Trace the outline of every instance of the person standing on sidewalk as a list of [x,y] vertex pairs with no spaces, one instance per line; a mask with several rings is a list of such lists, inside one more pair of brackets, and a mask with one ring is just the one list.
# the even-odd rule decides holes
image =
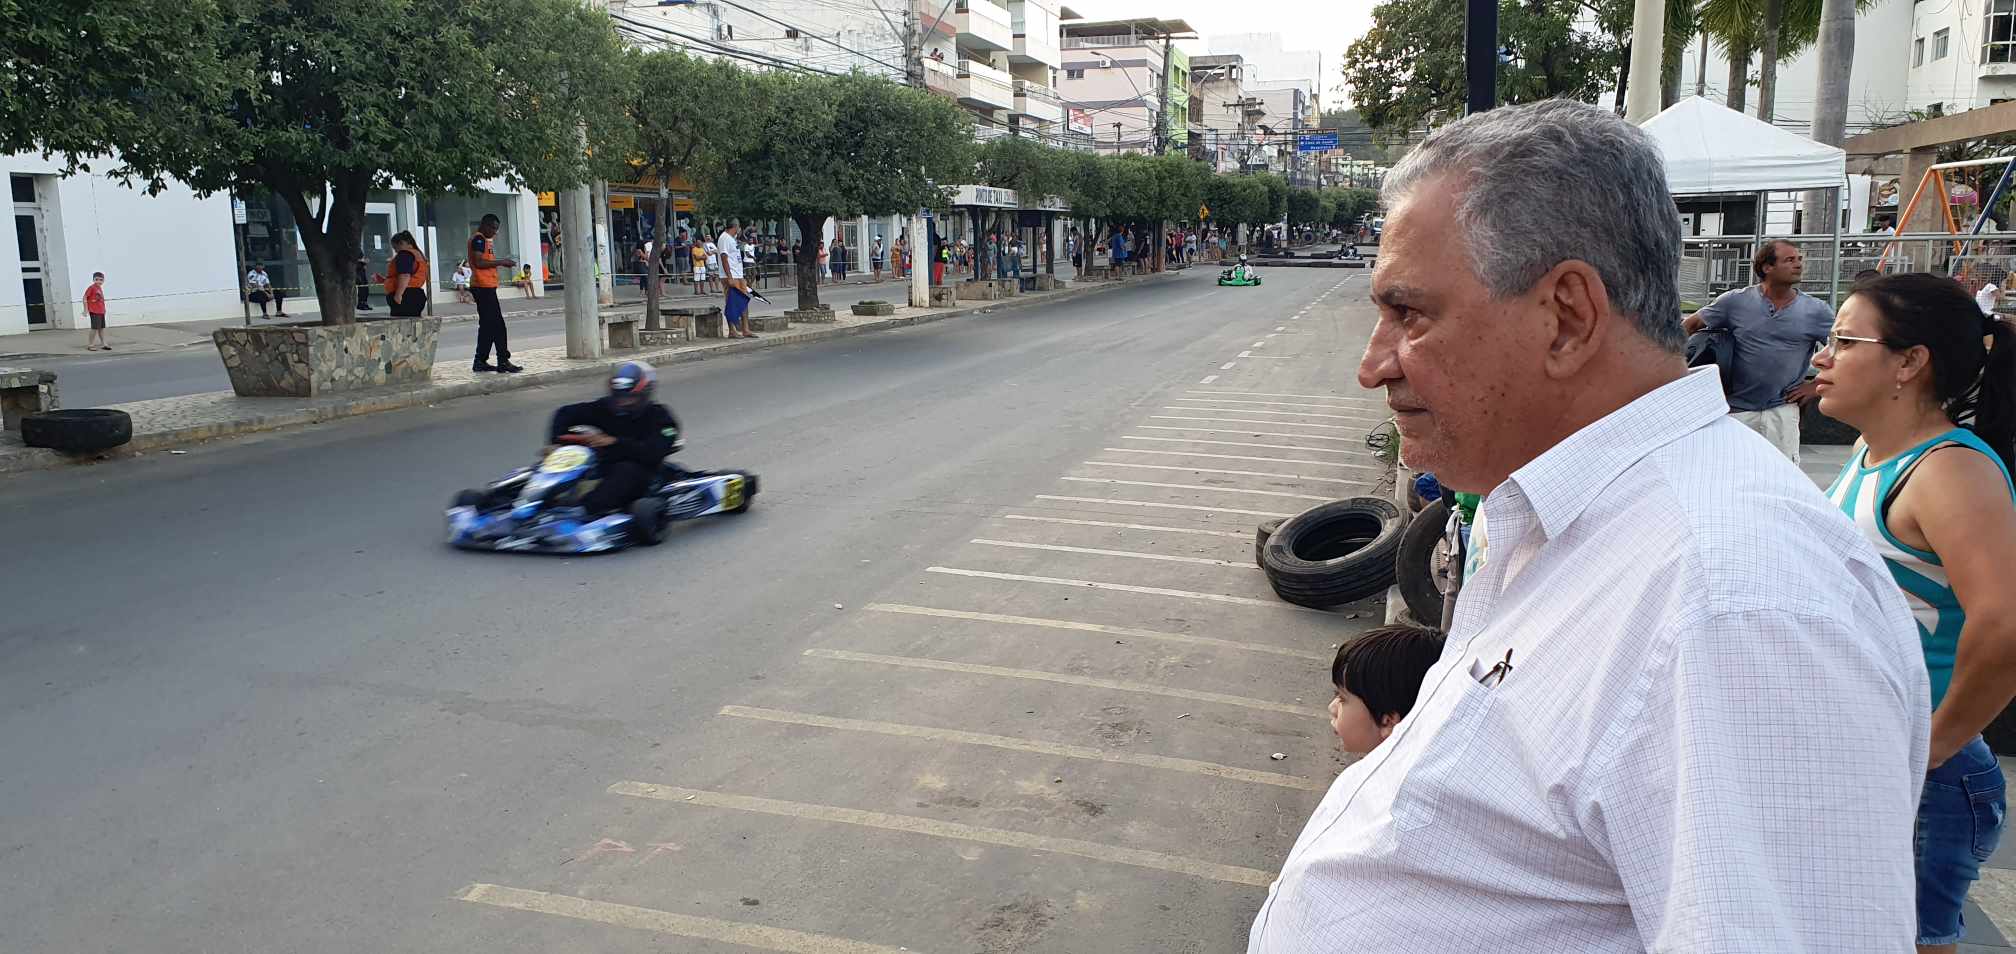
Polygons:
[[848,266],[848,252],[843,235],[836,233],[830,252],[830,262],[833,280],[836,284],[845,283]]
[[112,350],[105,337],[107,306],[104,290],[105,274],[101,272],[93,272],[93,281],[84,294],[83,299],[88,318],[90,330],[87,336],[87,350]]
[[745,320],[751,299],[745,277],[742,244],[738,239],[739,224],[731,220],[716,241],[725,292],[724,314],[728,325],[727,338],[753,338],[758,337],[746,329]]
[[876,235],[870,253],[872,281],[878,284],[882,279],[882,275],[885,252],[882,236]]
[[1803,378],[1816,347],[1826,339],[1834,316],[1826,304],[1796,288],[1803,274],[1803,253],[1790,241],[1766,240],[1752,262],[1757,284],[1727,292],[1685,320],[1683,328],[1690,335],[1703,330],[1728,332],[1734,345],[1734,378],[1726,392],[1734,416],[1769,441],[1796,464],[1800,459],[1800,407],[1814,399],[1813,384]]
[[361,250],[354,264],[354,277],[357,295],[357,307],[358,311],[373,310],[370,304],[371,288],[371,280],[368,272],[366,259]]
[[2005,827],[2007,803],[2004,775],[1981,733],[2016,697],[2016,592],[2007,585],[2008,568],[2016,563],[2016,501],[2012,501],[2010,467],[2016,446],[2016,328],[1973,312],[1964,287],[1943,276],[1915,272],[1860,283],[1843,304],[1825,348],[1813,360],[1821,411],[1859,430],[1861,442],[1827,493],[1883,557],[1912,611],[1931,685],[1928,769],[1916,819],[1917,943],[1921,952],[1952,951],[1963,936],[1962,907],[1984,857],[1993,851]]
[[428,296],[429,262],[411,232],[403,230],[392,237],[391,244],[394,253],[387,265],[384,282],[388,307],[394,318],[417,318],[424,314]]
[[[498,268],[515,268],[516,260],[496,257],[494,240],[502,221],[494,214],[485,214],[480,221],[478,230],[470,239],[467,246],[468,258],[472,271],[471,293],[478,308],[478,331],[473,371],[515,373],[524,369],[510,362],[507,333],[498,293],[500,283]],[[577,269],[576,281],[589,278],[586,269]],[[488,362],[494,346],[498,363],[493,367]]]
[[1913,826],[1927,762],[1928,682],[1911,615],[1880,556],[1802,472],[1729,417],[1717,376],[1685,368],[1678,302],[1681,231],[1661,152],[1644,130],[1594,105],[1554,100],[1470,114],[1429,134],[1385,178],[1389,227],[1370,290],[1378,311],[1356,383],[1386,391],[1409,468],[1436,473],[1445,488],[1483,494],[1451,628],[1409,714],[1369,756],[1344,770],[1315,809],[1251,926],[1248,954],[1621,951],[1822,953],[1907,950],[1913,936]]

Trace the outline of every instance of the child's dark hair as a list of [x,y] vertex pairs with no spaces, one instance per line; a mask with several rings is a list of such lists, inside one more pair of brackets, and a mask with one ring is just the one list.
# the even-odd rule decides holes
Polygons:
[[1376,722],[1389,714],[1404,717],[1415,704],[1424,675],[1440,656],[1444,645],[1444,635],[1435,629],[1403,625],[1391,625],[1370,630],[1340,646],[1331,671],[1333,684],[1363,701]]
[[1922,345],[1929,351],[1934,396],[1950,420],[1973,430],[2008,465],[2016,466],[2016,330],[2006,322],[1983,315],[1966,289],[1953,279],[1931,273],[1919,272],[1887,276],[1857,285],[1852,293],[1876,306],[1883,345],[1898,352]]

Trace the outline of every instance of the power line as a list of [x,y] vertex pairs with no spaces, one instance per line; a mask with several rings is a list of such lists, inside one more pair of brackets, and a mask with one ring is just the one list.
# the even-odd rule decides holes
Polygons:
[[[687,41],[688,44],[697,44],[707,52],[768,67],[815,73],[836,77],[845,75],[759,54],[737,49],[657,25],[640,22],[620,14],[612,13],[612,18],[619,20],[619,31],[627,29],[635,38],[638,33],[655,33],[660,35],[642,37],[660,43],[666,43],[667,36]],[[682,47],[691,51],[696,48],[690,45]]]
[[800,34],[837,47],[901,73],[907,73],[906,69],[840,44],[836,41],[827,39],[813,31],[807,30],[731,0],[718,0],[721,2],[791,30],[797,30]]

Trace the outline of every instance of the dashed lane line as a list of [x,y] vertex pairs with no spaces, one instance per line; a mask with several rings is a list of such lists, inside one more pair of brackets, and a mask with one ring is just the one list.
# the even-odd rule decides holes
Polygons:
[[659,933],[792,954],[901,954],[910,948],[860,942],[844,938],[719,919],[671,913],[659,910],[521,888],[479,883],[471,885],[457,896],[460,900],[497,907],[570,918]]
[[1103,750],[1094,747],[1053,743],[1003,736],[905,724],[832,717],[792,711],[730,705],[719,711],[724,716],[793,725],[878,734],[893,737],[981,746],[1027,753],[1180,772],[1306,791],[1325,791],[1328,786],[1322,782],[1281,774],[1197,760]]
[[1181,415],[1150,415],[1151,420],[1166,420],[1204,422],[1253,424],[1279,426],[1293,426],[1333,430],[1361,431],[1375,425],[1371,422],[1349,425],[1337,425],[1295,421],[1288,421],[1242,418],[1208,417]]
[[1353,485],[1362,484],[1362,480],[1313,476],[1309,475],[1246,471],[1242,470],[1220,469],[1174,465],[1165,465],[1095,460],[1084,462],[1086,466],[1100,466],[1179,471],[1191,473],[1201,473],[1321,482]]
[[1220,371],[1232,370],[1236,365],[1236,361],[1229,361],[1220,366]]
[[975,538],[968,541],[973,544],[1008,548],[1038,550],[1170,562],[1175,562],[1250,570],[1259,570],[1258,565],[1250,561],[1238,562],[1209,558],[1147,553],[1142,552],[1070,546],[1066,545],[997,540],[985,538]]
[[1214,374],[1212,375],[1208,375],[1201,379],[1199,383],[1202,384],[1210,384],[1214,382],[1218,379],[1218,375]]
[[804,652],[807,657],[909,668],[1008,678],[1161,696],[1299,716],[1313,719],[1315,710],[1310,705],[1280,703],[1226,694],[1183,689],[1155,684],[1082,676],[1072,674],[975,664],[917,657],[895,656],[837,650],[811,649]]
[[1329,461],[1292,459],[1185,451],[1107,447],[1103,451],[1119,453],[1166,455],[1207,458],[1212,459],[1249,461],[1269,463],[1304,464],[1370,471],[1384,471],[1384,467]]
[[1058,479],[1065,481],[1120,486],[1129,486],[1252,495],[1325,502],[1337,499],[1329,496],[1279,491],[1273,491],[1242,488],[1126,480],[1120,479],[1065,476]]
[[1175,589],[1095,581],[933,566],[926,568],[926,572],[1005,581],[1025,582],[1161,596],[1207,602],[1213,602],[1262,607],[1328,615],[1327,611],[1312,609],[1279,601]]
[[1016,514],[1004,514],[1001,519],[1071,525],[1216,536],[1240,539],[1250,538],[1252,534],[1242,532],[1136,524],[1119,522],[1087,520]]
[[1093,504],[1234,514],[1245,516],[1274,517],[1287,518],[1293,514],[1240,509],[1164,503],[1158,502],[1040,494],[1034,499]]
[[629,781],[622,781],[609,787],[609,793],[689,806],[698,805],[785,817],[853,825],[1034,851],[1068,855],[1261,888],[1270,885],[1273,874],[1255,869],[1198,860],[1164,853],[1079,840],[969,825],[933,819]]
[[1103,635],[1122,636],[1223,649],[1261,653],[1322,662],[1331,661],[1332,655],[1263,644],[1129,627],[1057,619],[944,609],[905,604],[873,603],[865,608],[870,611],[1094,633]]
[[1248,358],[1253,357],[1253,352],[1250,350],[1245,350],[1236,355],[1237,358]]
[[1386,406],[1384,400],[1379,398],[1350,395],[1321,395],[1275,392],[1252,392],[1225,390],[1202,391],[1192,389],[1184,393],[1194,394],[1271,397],[1286,397],[1323,400],[1333,400],[1366,403],[1375,403],[1382,407]]
[[[1234,408],[1179,405],[1181,406],[1163,406],[1161,410],[1176,410],[1180,411],[1272,415],[1279,416],[1302,417],[1376,423],[1385,417],[1371,412],[1364,412],[1353,414],[1331,414],[1303,411],[1281,411],[1244,407]],[[1227,402],[1208,402],[1212,403],[1229,403]]]
[[[1246,436],[1259,436],[1341,441],[1362,446],[1362,439],[1357,437],[1335,436],[1307,433],[1255,431],[1250,429],[1230,429],[1189,426],[1154,425],[1136,425],[1137,429],[1215,434],[1234,434]],[[1226,423],[1240,423],[1234,420]]]

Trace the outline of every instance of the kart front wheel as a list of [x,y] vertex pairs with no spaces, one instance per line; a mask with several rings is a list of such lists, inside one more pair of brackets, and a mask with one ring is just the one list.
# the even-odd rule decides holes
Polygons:
[[452,508],[467,507],[480,508],[486,496],[482,490],[466,489],[456,494],[451,504]]

